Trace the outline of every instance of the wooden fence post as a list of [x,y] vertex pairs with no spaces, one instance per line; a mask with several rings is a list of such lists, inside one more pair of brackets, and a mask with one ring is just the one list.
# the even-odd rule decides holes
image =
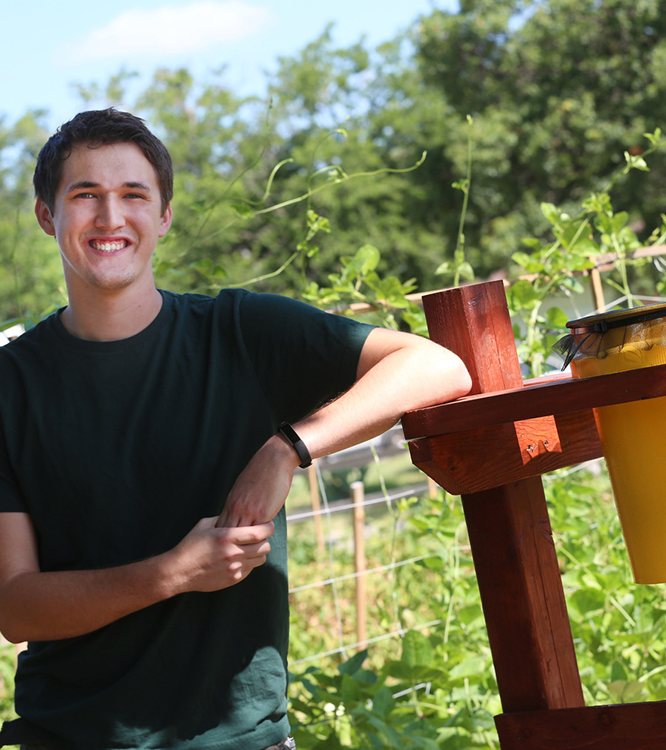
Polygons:
[[365,647],[367,639],[367,601],[366,586],[365,527],[364,494],[364,486],[362,481],[355,481],[350,486],[353,504],[354,550],[356,580],[356,608],[357,642],[360,648]]
[[320,496],[316,470],[314,462],[308,468],[308,477],[310,492],[311,503],[313,511],[313,517],[317,542],[317,548],[320,553],[324,553],[325,547],[321,516],[321,509]]

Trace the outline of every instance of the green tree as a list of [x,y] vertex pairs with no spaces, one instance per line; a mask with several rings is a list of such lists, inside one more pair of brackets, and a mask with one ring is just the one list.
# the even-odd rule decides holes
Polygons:
[[[474,187],[471,198],[472,234],[485,259],[495,266],[505,263],[512,244],[516,250],[522,237],[542,233],[546,227],[538,205],[544,200],[562,206],[580,200],[587,191],[599,188],[608,175],[624,162],[624,151],[637,156],[648,146],[642,134],[662,126],[666,118],[665,21],[657,0],[605,0],[525,0],[466,0],[458,13],[435,10],[416,30],[417,57],[424,80],[442,93],[461,119],[467,112],[474,116],[476,130]],[[663,202],[663,156],[654,161],[651,174],[637,186],[638,176],[632,174],[615,188],[615,200],[646,235],[658,224]],[[446,151],[460,170],[463,155],[455,138]]]

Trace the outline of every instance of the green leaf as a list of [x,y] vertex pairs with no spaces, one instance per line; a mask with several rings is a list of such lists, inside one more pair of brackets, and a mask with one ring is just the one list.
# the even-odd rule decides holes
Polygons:
[[634,155],[629,154],[628,152],[624,152],[624,156],[627,163],[627,169],[637,169],[643,171],[650,171],[648,166],[644,159],[640,156]]
[[450,273],[452,269],[452,265],[451,261],[444,261],[437,267],[435,271],[435,275],[442,275]]
[[534,285],[525,279],[521,279],[514,283],[507,291],[507,296],[511,309],[516,310],[530,308],[541,299],[539,292],[535,289]]
[[488,661],[486,658],[479,656],[473,656],[465,659],[450,670],[449,675],[450,679],[459,679],[473,677],[477,677],[484,672],[488,665]]
[[538,273],[546,269],[545,268],[544,264],[532,256],[524,252],[519,251],[512,254],[511,259],[519,265],[523,267],[527,273]]
[[523,238],[522,243],[536,251],[541,250],[542,244],[540,240],[536,238]]
[[381,718],[386,719],[392,711],[395,704],[391,691],[387,686],[382,686],[375,695],[372,702],[373,712],[380,716]]
[[461,608],[457,611],[456,616],[457,620],[465,625],[468,625],[483,618],[483,612],[480,604],[471,604]]
[[255,213],[251,206],[241,203],[235,203],[230,205],[234,211],[237,217],[242,218],[246,218],[250,217]]
[[395,729],[384,722],[379,718],[371,715],[368,720],[370,724],[378,730],[384,741],[382,746],[385,748],[398,748],[402,745],[400,736]]
[[459,273],[462,278],[468,281],[473,281],[475,278],[475,274],[473,268],[469,262],[463,262],[458,268]]
[[606,599],[606,594],[602,591],[598,589],[586,588],[580,588],[567,598],[571,605],[582,615],[587,615],[588,613],[598,611],[604,608]]
[[359,652],[349,659],[338,666],[338,671],[344,675],[354,675],[361,667],[368,655],[368,650],[366,649]]
[[441,556],[432,556],[426,558],[420,562],[421,565],[431,570],[444,570],[446,566],[445,562]]
[[566,324],[568,321],[568,316],[564,311],[557,307],[550,307],[546,313],[546,318],[550,327],[556,329],[562,329],[566,328]]
[[628,220],[628,216],[627,212],[619,212],[613,216],[611,224],[612,229],[615,233],[619,233],[622,228],[626,225]]
[[556,206],[552,203],[542,202],[540,205],[541,211],[544,216],[551,224],[556,225],[560,223],[560,213]]
[[611,681],[627,681],[627,673],[625,668],[623,664],[615,659],[611,666]]
[[432,647],[428,638],[418,631],[410,631],[405,634],[402,644],[402,649],[401,662],[411,667],[420,665],[425,666],[430,666],[433,660],[433,654]]
[[350,707],[360,700],[362,694],[360,685],[353,677],[348,674],[343,673],[340,691],[340,695],[346,707]]

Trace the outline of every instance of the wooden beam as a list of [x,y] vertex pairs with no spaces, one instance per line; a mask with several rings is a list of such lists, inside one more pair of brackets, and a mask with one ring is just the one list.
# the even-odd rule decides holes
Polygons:
[[503,282],[498,281],[471,285],[423,297],[423,304],[427,319],[431,339],[457,354],[466,365],[472,378],[471,394],[497,391],[518,386],[522,383],[522,376],[516,352],[513,330],[508,312]]
[[456,495],[477,492],[518,481],[603,456],[594,416],[590,410],[549,417],[477,428],[472,430],[409,441],[409,446],[412,462],[447,491]]
[[555,710],[513,713],[498,715],[495,719],[502,750],[662,750],[666,745],[666,701],[616,705],[596,706]]
[[502,391],[468,396],[449,403],[433,406],[407,413],[402,420],[405,437],[409,439],[454,433],[495,424],[578,411],[604,406],[666,396],[666,364],[583,379],[569,379],[530,385],[521,385]]

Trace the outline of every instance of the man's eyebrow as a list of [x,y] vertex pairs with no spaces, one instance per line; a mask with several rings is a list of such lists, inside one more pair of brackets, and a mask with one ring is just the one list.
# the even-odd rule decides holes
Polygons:
[[[67,192],[83,189],[98,188],[101,184],[94,182],[85,180],[81,180],[73,183],[67,187]],[[150,192],[152,191],[149,185],[140,181],[129,181],[124,183],[123,182],[123,187],[131,189],[138,189]]]
[[83,180],[75,182],[68,186],[67,191],[68,192],[75,190],[87,188],[94,188],[99,187],[99,183],[88,181]]
[[138,181],[124,182],[124,187],[129,188],[140,189],[146,191],[151,192],[151,188],[148,184]]

